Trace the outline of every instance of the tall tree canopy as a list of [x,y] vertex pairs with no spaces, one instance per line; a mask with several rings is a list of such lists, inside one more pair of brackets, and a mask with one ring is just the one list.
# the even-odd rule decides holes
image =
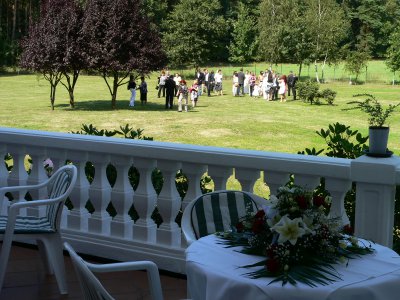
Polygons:
[[113,1],[103,0],[88,0],[85,12],[85,16],[82,29],[88,41],[88,47],[85,53],[90,68],[99,71],[106,83],[112,98],[112,108],[116,108],[116,99],[118,87],[126,83],[126,79],[132,72],[137,76],[147,74],[152,71],[159,69],[165,65],[165,54],[162,48],[159,33],[155,26],[151,24],[148,18],[141,13],[141,1],[135,0],[117,0]]
[[[395,73],[395,72],[400,71],[400,27],[396,27],[398,28],[390,35],[389,42],[389,48],[387,52],[387,56],[386,63],[390,70]],[[394,83],[394,78],[393,80],[393,85]]]
[[218,0],[211,0],[207,1],[199,0],[181,0],[175,7],[163,25],[163,43],[171,63],[175,65],[180,65],[187,64],[196,67],[206,63],[213,59],[218,60],[219,55],[223,50],[224,42],[221,43],[225,35],[227,26],[224,18],[221,14],[222,7]]

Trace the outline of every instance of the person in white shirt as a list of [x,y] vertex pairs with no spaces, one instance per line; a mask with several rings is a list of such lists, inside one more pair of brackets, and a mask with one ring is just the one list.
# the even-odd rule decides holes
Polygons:
[[175,83],[176,88],[175,89],[174,95],[177,95],[178,90],[180,83],[182,79],[180,75],[177,73],[176,73],[173,79]]
[[217,93],[217,95],[223,95],[222,83],[223,77],[221,69],[219,69],[217,73],[216,73],[214,78],[215,80],[215,90]]
[[162,91],[162,97],[165,97],[165,82],[167,78],[164,71],[162,71],[160,76],[158,80],[158,98],[160,98]]

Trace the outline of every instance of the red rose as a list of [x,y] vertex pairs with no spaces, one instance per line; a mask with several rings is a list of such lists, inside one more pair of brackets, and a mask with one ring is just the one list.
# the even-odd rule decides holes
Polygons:
[[275,244],[271,245],[267,248],[266,254],[268,256],[266,257],[273,258],[275,257],[275,253],[278,248],[279,247]]
[[242,222],[239,222],[236,226],[236,228],[239,233],[242,232],[243,232],[244,228],[244,226]]
[[278,272],[280,269],[280,264],[278,260],[276,259],[268,259],[265,266],[268,271],[274,274]]
[[352,235],[354,234],[354,229],[348,224],[347,224],[343,227],[343,231],[345,234]]
[[256,213],[255,218],[263,218],[265,215],[265,211],[264,210],[260,210]]
[[295,200],[297,203],[300,209],[307,209],[308,205],[307,200],[305,196],[297,196]]
[[313,198],[313,204],[318,207],[323,206],[321,205],[325,205],[325,198],[321,196],[316,196],[314,197]]
[[252,229],[253,233],[257,234],[261,232],[262,231],[264,227],[264,223],[263,219],[256,219],[253,224]]

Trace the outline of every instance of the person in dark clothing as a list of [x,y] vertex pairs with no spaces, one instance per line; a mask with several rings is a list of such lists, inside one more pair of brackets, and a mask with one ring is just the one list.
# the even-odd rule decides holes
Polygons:
[[239,96],[239,94],[243,96],[244,94],[244,86],[245,74],[243,73],[243,69],[242,67],[238,73],[237,72],[238,79],[238,83],[239,85],[236,91],[236,95]]
[[201,71],[200,67],[196,72],[195,77],[197,79],[198,89],[198,96],[201,96],[203,87],[203,83],[205,82],[205,74],[202,72]]
[[209,74],[208,82],[207,91],[209,98],[211,95],[211,91],[215,90],[214,89],[215,83],[215,76],[214,71],[210,71],[212,72]]
[[140,90],[140,100],[142,105],[147,103],[147,94],[148,92],[147,87],[147,83],[145,82],[145,78],[144,76],[140,77],[141,81],[141,82],[138,89]]
[[168,108],[172,109],[173,107],[173,101],[174,93],[176,86],[175,82],[173,79],[173,75],[169,76],[165,82],[166,97],[166,101],[165,108],[168,109]]
[[293,95],[293,100],[296,100],[296,83],[298,79],[298,77],[292,72],[294,71],[290,71],[290,75],[289,73],[287,80],[288,88],[288,96],[290,96],[291,90]]

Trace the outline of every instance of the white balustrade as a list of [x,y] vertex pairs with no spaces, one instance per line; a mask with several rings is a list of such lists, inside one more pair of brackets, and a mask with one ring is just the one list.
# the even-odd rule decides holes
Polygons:
[[[0,187],[3,187],[8,185],[7,183],[9,175],[8,171],[6,167],[6,164],[2,162],[2,160],[0,159]],[[7,154],[7,149],[6,145],[0,145],[0,158],[4,159]]]
[[188,189],[183,201],[182,202],[182,210],[184,210],[189,202],[200,196],[202,193],[200,182],[202,177],[207,171],[207,166],[200,164],[184,162],[182,164],[182,168],[183,174],[187,175],[188,185]]
[[233,169],[234,168],[225,166],[209,165],[208,168],[208,174],[212,179],[214,182],[214,190],[224,190],[226,189],[226,185],[229,178],[232,174],[233,173]]
[[[294,183],[311,189],[319,185],[321,177],[325,179],[325,187],[332,197],[331,217],[341,217],[344,224],[349,223],[344,207],[344,197],[354,181],[357,187],[355,230],[357,235],[374,240],[387,246],[391,245],[394,210],[394,198],[395,186],[400,184],[400,159],[396,156],[385,159],[376,159],[363,156],[355,160],[268,152],[210,147],[116,138],[45,132],[0,127],[0,155],[11,154],[13,158],[13,168],[10,174],[0,163],[0,184],[19,185],[28,183],[28,174],[25,169],[25,156],[29,154],[33,158],[32,173],[29,182],[37,182],[45,178],[39,167],[45,158],[50,158],[56,169],[69,159],[78,169],[78,180],[70,198],[73,208],[67,212],[63,225],[63,237],[81,252],[118,260],[147,259],[155,261],[161,269],[184,273],[185,268],[184,251],[187,244],[182,240],[180,230],[175,220],[180,208],[185,209],[187,203],[201,194],[200,179],[206,172],[213,179],[215,190],[226,189],[227,180],[233,173],[245,191],[252,191],[256,180],[261,176],[273,194],[289,180],[289,175],[294,173]],[[182,202],[175,185],[175,175],[180,168],[188,180],[188,190]],[[152,173],[156,167],[162,171],[164,184],[158,197],[152,183]],[[140,176],[137,190],[133,191],[128,178],[128,172],[133,163]],[[116,169],[117,175],[115,185],[111,188],[105,171],[110,162]],[[94,179],[90,185],[85,174],[86,162],[93,162],[95,170]],[[151,216],[156,206],[164,222],[158,228]],[[128,213],[133,203],[139,218],[134,223]],[[106,209],[110,201],[116,210],[116,215],[113,220]],[[85,207],[89,198],[94,208],[93,215],[89,214]]]
[[93,205],[94,211],[89,218],[88,223],[88,228],[89,232],[98,233],[105,235],[109,235],[110,231],[111,221],[112,219],[106,209],[111,199],[111,187],[107,178],[107,174],[106,172],[110,159],[108,154],[92,153],[89,157],[89,159],[92,163],[95,169],[94,179],[89,189],[89,197],[90,201]]
[[255,183],[260,177],[260,170],[257,170],[245,168],[235,168],[235,175],[236,179],[240,182],[243,191],[251,192],[252,194],[254,187]]
[[134,159],[134,165],[140,174],[139,184],[134,196],[134,205],[139,217],[139,218],[134,225],[133,230],[133,239],[146,242],[156,243],[156,233],[157,227],[155,223],[150,217],[156,206],[157,200],[157,195],[152,182],[152,171],[156,168],[157,164],[156,160],[143,158]]
[[124,156],[116,156],[111,158],[111,164],[116,168],[117,174],[116,181],[111,192],[111,201],[117,213],[117,214],[113,219],[111,223],[111,236],[120,237],[126,239],[132,239],[132,231],[134,222],[128,213],[133,203],[134,192],[129,180],[129,169],[132,167],[133,161],[132,157]]
[[181,240],[181,230],[175,220],[181,206],[181,198],[177,190],[175,178],[178,170],[181,169],[181,163],[172,161],[158,160],[157,165],[158,169],[162,172],[164,180],[161,192],[159,193],[157,204],[158,210],[163,220],[163,222],[157,230],[157,243],[171,246],[172,247],[179,247]]
[[74,188],[69,198],[70,198],[73,207],[67,215],[67,220],[66,225],[68,229],[84,232],[88,232],[88,222],[90,214],[85,207],[89,198],[89,192],[90,184],[88,180],[85,172],[85,168],[88,158],[88,153],[84,151],[68,151],[67,158],[72,161],[77,168],[78,172],[77,180]]

